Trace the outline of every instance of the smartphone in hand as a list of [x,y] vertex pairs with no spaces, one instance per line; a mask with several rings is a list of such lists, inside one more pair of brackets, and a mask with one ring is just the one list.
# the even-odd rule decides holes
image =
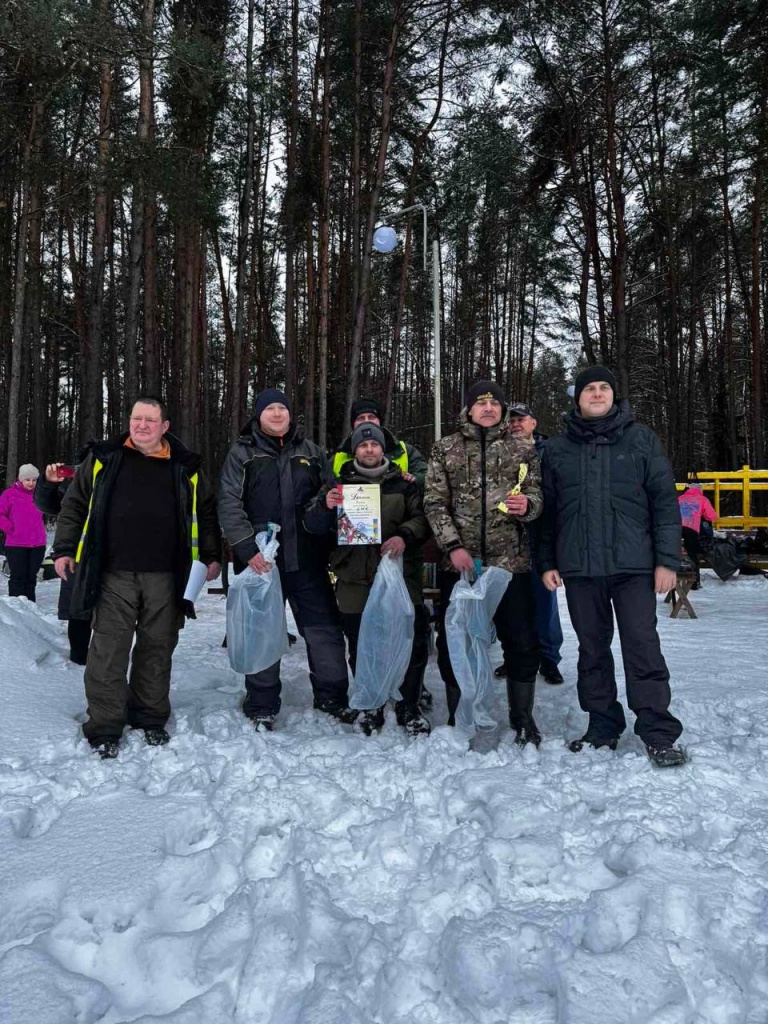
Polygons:
[[58,470],[58,475],[63,478],[68,479],[74,478],[76,471],[76,467],[73,465],[59,465]]

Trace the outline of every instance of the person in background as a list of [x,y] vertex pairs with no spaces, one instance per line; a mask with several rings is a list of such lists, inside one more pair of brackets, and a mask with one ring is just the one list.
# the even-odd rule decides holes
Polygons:
[[635,731],[645,744],[649,758],[660,768],[684,764],[685,754],[675,745],[683,726],[669,711],[671,696],[668,671],[657,634],[656,595],[674,589],[681,548],[680,518],[673,474],[659,438],[648,428],[635,422],[627,402],[618,402],[616,376],[604,366],[589,366],[575,378],[574,409],[567,418],[564,435],[548,440],[543,459],[544,512],[538,538],[536,558],[545,586],[553,591],[564,583],[571,621],[579,640],[577,691],[581,708],[590,715],[586,733],[569,745],[574,753],[586,746],[614,749],[626,725],[624,711],[619,702],[611,647],[615,614],[620,636],[628,703],[636,716]]
[[694,482],[687,487],[678,497],[682,524],[682,537],[684,549],[695,567],[696,579],[693,589],[700,589],[701,581],[699,559],[701,548],[701,540],[702,520],[711,523],[715,522],[717,518],[717,513],[709,501],[704,495],[700,483]]
[[154,396],[141,396],[132,407],[127,432],[114,440],[93,442],[62,502],[56,528],[53,556],[57,573],[63,581],[75,573],[70,613],[78,616],[93,612],[93,630],[84,676],[88,715],[82,733],[102,758],[116,758],[125,724],[143,731],[148,746],[164,745],[171,739],[165,728],[171,711],[169,696],[172,658],[185,617],[194,617],[194,607],[183,597],[193,560],[206,563],[208,581],[220,574],[220,534],[215,513],[215,502],[200,468],[202,459],[170,434],[166,406]]
[[[272,570],[258,549],[255,536],[272,522],[281,526],[276,564],[284,597],[288,602],[306,646],[315,709],[350,724],[358,715],[348,707],[348,672],[345,657],[345,645],[337,606],[327,569],[329,546],[307,532],[303,522],[305,510],[329,476],[328,461],[319,446],[306,439],[294,422],[290,399],[281,391],[270,387],[257,395],[253,415],[228,453],[221,473],[218,502],[219,519],[225,536],[239,562],[262,574]],[[265,670],[245,676],[246,696],[242,710],[258,731],[271,731],[281,706],[280,660]]]
[[[91,634],[91,613],[86,613],[81,617],[74,616],[70,609],[74,579],[74,573],[68,573],[66,578],[61,580],[58,604],[58,618],[67,622],[67,630],[70,650],[69,660],[78,665],[85,665]],[[63,498],[74,477],[62,475],[63,463],[54,463],[46,466],[45,473],[38,478],[34,493],[34,503],[44,515],[55,517],[59,515]]]
[[0,495],[0,529],[5,535],[5,553],[10,572],[8,593],[10,597],[24,596],[33,603],[36,599],[36,579],[45,555],[47,537],[42,514],[33,502],[33,493],[40,472],[33,464],[25,464],[20,467],[17,480]]
[[[563,638],[556,593],[550,591],[544,586],[536,566],[532,564],[531,570],[534,582],[534,595],[536,606],[536,630],[540,648],[539,673],[546,682],[552,685],[562,684],[564,680],[559,668]],[[536,431],[537,423],[529,406],[523,403],[513,403],[508,408],[507,419],[508,429],[511,436],[533,446],[541,459],[548,438]],[[535,558],[536,536],[540,519],[528,525],[532,557]]]
[[[533,716],[536,676],[539,660],[529,542],[526,525],[541,514],[542,502],[539,459],[533,447],[511,437],[502,421],[507,406],[502,389],[493,381],[479,380],[468,389],[457,432],[436,442],[430,457],[424,499],[426,516],[444,556],[445,568],[440,574],[440,609],[437,644],[438,665],[446,687],[450,726],[455,724],[455,713],[461,694],[450,660],[445,630],[445,617],[451,594],[462,572],[474,574],[476,558],[484,566],[500,566],[513,575],[493,618],[508,668],[507,687],[510,725],[519,744],[540,744],[541,736]],[[496,507],[503,500],[508,510],[507,515]]]
[[[429,734],[431,727],[419,706],[429,650],[429,615],[422,599],[423,544],[430,533],[423,507],[423,489],[414,481],[407,481],[400,468],[384,455],[385,434],[377,425],[364,422],[353,431],[350,442],[354,458],[342,465],[337,481],[324,487],[305,515],[305,525],[311,533],[335,535],[337,527],[336,509],[344,502],[340,485],[378,484],[381,492],[381,545],[339,546],[331,552],[330,567],[337,579],[336,592],[344,632],[347,638],[350,668],[355,673],[358,642],[363,613],[381,558],[402,556],[404,579],[415,610],[414,633],[410,661],[401,688],[401,698],[395,705],[396,720],[409,735]],[[367,735],[380,730],[384,723],[384,706],[361,712],[360,726]]]

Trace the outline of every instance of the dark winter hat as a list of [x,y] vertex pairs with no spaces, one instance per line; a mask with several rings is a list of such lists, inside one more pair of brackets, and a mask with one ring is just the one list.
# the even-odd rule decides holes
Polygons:
[[361,443],[368,441],[373,441],[377,443],[384,449],[385,447],[385,440],[383,432],[377,425],[369,423],[364,423],[354,429],[351,438],[351,448],[354,453]]
[[287,408],[292,420],[293,418],[293,411],[290,401],[285,393],[275,388],[267,388],[257,396],[254,408],[254,416],[258,422],[262,414],[269,405],[275,403],[279,403],[283,405]]
[[580,394],[588,384],[603,381],[607,382],[612,388],[614,395],[614,402],[617,397],[618,389],[616,378],[614,374],[607,367],[599,365],[594,365],[587,368],[580,372],[576,378],[575,382],[573,400],[578,407]]
[[353,429],[357,417],[365,413],[372,413],[381,421],[383,417],[382,409],[380,403],[371,398],[359,398],[353,402],[350,412],[350,424]]
[[466,393],[466,399],[465,403],[468,410],[477,401],[489,397],[498,400],[501,404],[503,410],[506,410],[507,404],[504,394],[500,386],[494,382],[489,380],[480,380],[469,387]]

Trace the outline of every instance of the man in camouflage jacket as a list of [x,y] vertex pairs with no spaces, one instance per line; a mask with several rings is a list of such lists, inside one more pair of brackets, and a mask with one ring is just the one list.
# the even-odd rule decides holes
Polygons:
[[[467,392],[466,408],[461,411],[459,431],[435,443],[427,471],[424,506],[432,530],[445,558],[440,578],[440,610],[437,645],[439,669],[446,686],[450,725],[461,695],[450,661],[445,634],[445,614],[452,590],[463,571],[474,572],[476,558],[485,566],[500,566],[514,575],[493,619],[508,669],[507,687],[510,723],[520,744],[541,742],[532,713],[539,654],[535,625],[535,605],[530,571],[531,557],[525,524],[541,516],[542,506],[540,463],[534,449],[509,436],[503,423],[507,403],[499,386],[490,381],[477,381]],[[496,509],[501,500],[506,504],[509,514]]]

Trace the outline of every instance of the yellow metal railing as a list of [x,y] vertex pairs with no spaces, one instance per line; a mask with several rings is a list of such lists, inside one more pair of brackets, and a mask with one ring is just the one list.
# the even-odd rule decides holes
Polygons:
[[[754,470],[745,465],[741,470],[735,471],[711,472],[703,471],[689,474],[688,484],[677,484],[678,491],[682,491],[691,483],[698,483],[713,505],[718,517],[714,525],[718,529],[729,529],[747,530],[759,527],[768,527],[768,516],[752,515],[752,495],[758,492],[768,492],[768,470]],[[721,515],[721,500],[724,495],[735,492],[741,494],[741,515]]]

